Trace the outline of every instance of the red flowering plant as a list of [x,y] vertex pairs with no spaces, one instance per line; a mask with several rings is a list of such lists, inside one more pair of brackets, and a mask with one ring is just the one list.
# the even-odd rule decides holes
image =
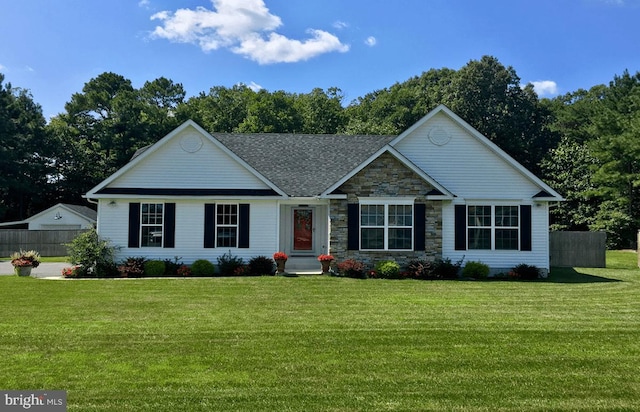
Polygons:
[[20,250],[19,252],[15,252],[10,256],[11,260],[11,264],[15,267],[24,267],[31,266],[35,268],[39,266],[41,258],[38,252],[33,250],[27,251]]
[[66,267],[62,269],[62,276],[66,278],[75,278],[80,276],[81,274],[81,267],[80,265],[76,265],[71,267]]
[[275,253],[274,252],[273,259],[277,261],[280,260],[288,260],[288,257],[286,253],[279,251]]
[[335,258],[331,255],[326,254],[322,254],[318,256],[318,260],[322,262],[330,262],[334,260]]
[[190,268],[186,265],[181,265],[177,270],[177,274],[180,276],[191,276],[192,272]]

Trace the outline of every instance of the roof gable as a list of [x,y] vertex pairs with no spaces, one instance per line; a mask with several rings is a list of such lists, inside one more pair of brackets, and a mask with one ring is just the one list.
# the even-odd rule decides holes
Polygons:
[[441,104],[393,140],[390,144],[410,160],[444,185],[458,196],[469,198],[478,198],[513,199],[530,198],[540,191],[545,191],[551,196],[544,200],[563,200],[560,195],[487,138],[450,110]]
[[119,195],[144,195],[148,190],[154,193],[164,189],[163,195],[172,196],[188,195],[193,196],[225,196],[234,190],[251,196],[257,193],[284,196],[284,192],[190,119],[154,144],[137,152],[130,162],[87,193],[86,197],[95,197]]
[[414,164],[399,152],[389,145],[385,145],[375,153],[328,188],[322,194],[322,196],[331,196],[337,189],[354,176],[360,172],[384,154],[388,153],[401,163],[405,167],[413,172],[423,180],[434,188],[434,189],[424,195],[430,198],[442,200],[445,199],[451,199],[455,196],[446,188]]
[[90,223],[95,223],[97,216],[97,212],[89,207],[62,203],[59,203],[42,211],[24,220],[24,222],[30,222],[56,210],[57,209],[66,211],[74,214],[81,218],[86,220]]

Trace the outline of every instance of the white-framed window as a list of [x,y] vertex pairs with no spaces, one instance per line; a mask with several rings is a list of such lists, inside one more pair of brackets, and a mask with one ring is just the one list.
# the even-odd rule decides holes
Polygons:
[[519,206],[515,205],[469,205],[467,208],[467,227],[468,249],[495,250],[519,250],[520,232],[520,221]]
[[141,226],[140,235],[141,236],[140,243],[140,247],[162,247],[163,243],[163,225],[164,203],[141,203],[141,217],[140,222]]
[[402,200],[394,199],[382,200],[382,199],[360,200],[360,248],[363,250],[413,250],[414,213],[413,200]]
[[238,243],[238,204],[216,204],[216,247],[237,247]]

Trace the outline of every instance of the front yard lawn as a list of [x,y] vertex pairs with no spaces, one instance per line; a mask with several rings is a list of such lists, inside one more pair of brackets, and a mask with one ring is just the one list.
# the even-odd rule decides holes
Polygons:
[[640,275],[633,252],[609,252],[607,269],[559,269],[545,282],[510,282],[357,280],[319,276],[291,278],[287,277],[54,281],[10,276],[0,276],[0,389],[67,389],[70,411],[412,411],[640,410]]

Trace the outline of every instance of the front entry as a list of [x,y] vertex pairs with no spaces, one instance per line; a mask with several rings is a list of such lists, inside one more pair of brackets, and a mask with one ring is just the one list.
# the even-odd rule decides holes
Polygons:
[[292,210],[292,231],[291,238],[293,243],[292,246],[292,253],[299,256],[314,255],[316,243],[315,235],[316,231],[315,224],[314,207],[294,207]]
[[319,273],[320,267],[317,256],[327,253],[329,236],[328,204],[283,204],[281,208],[279,239],[279,250],[284,251],[289,257],[286,266],[286,270],[292,273]]

